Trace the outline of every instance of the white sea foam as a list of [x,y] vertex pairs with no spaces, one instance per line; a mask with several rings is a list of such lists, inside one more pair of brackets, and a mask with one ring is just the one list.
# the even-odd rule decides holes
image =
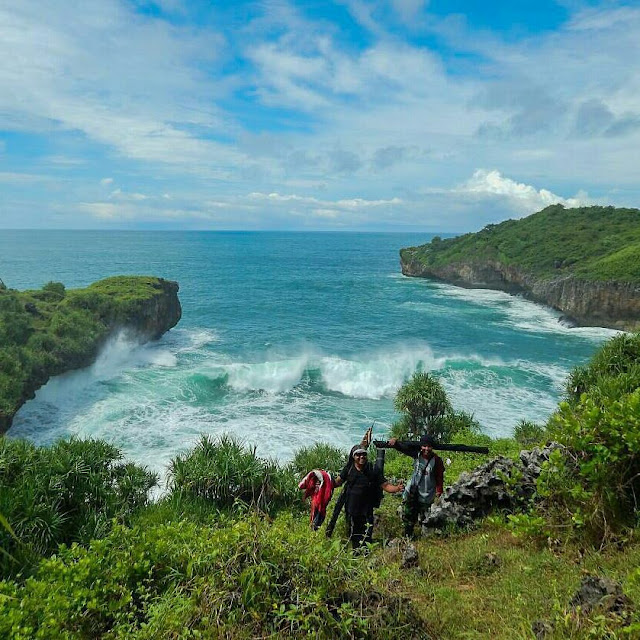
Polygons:
[[469,363],[482,366],[483,367],[501,367],[512,366],[497,356],[490,357],[482,356],[475,353],[462,354],[453,352],[455,353],[450,354],[443,360],[444,364],[459,363]]
[[309,363],[309,356],[303,355],[299,357],[287,360],[271,361],[256,363],[235,363],[225,366],[228,377],[228,384],[238,391],[259,390],[274,393],[288,391],[300,382],[303,374]]
[[78,396],[89,387],[99,382],[106,382],[120,376],[128,369],[150,366],[173,367],[177,365],[177,359],[171,352],[154,343],[140,345],[133,335],[125,331],[120,331],[108,340],[99,354],[94,364],[84,369],[70,372],[53,378],[36,393],[36,398],[41,401],[60,406],[67,404]]
[[220,342],[220,337],[217,331],[209,328],[197,327],[199,328],[193,328],[181,330],[174,329],[171,333],[182,339],[177,350],[179,352],[190,352],[197,351],[208,345]]
[[443,366],[444,360],[435,356],[429,346],[423,343],[412,345],[401,345],[392,350],[385,350],[370,354],[356,360],[347,360],[336,357],[326,357],[321,360],[320,367],[323,381],[328,389],[353,397],[375,399],[385,397],[391,397],[408,377],[418,370],[437,370]]
[[[228,432],[258,447],[259,455],[290,459],[298,448],[328,439],[345,448],[354,443],[374,418],[380,420],[376,429],[380,434],[395,420],[391,400],[398,387],[417,370],[438,371],[455,407],[472,412],[491,435],[506,435],[519,419],[542,420],[553,410],[556,400],[552,389],[559,389],[566,373],[561,367],[526,361],[506,361],[496,356],[484,356],[474,353],[436,354],[428,343],[420,340],[397,343],[393,347],[348,355],[322,353],[311,345],[293,357],[282,358],[274,347],[263,362],[233,361],[228,353],[216,349],[214,339],[192,340],[187,331],[176,339],[139,346],[123,333],[108,344],[92,367],[53,379],[18,414],[11,436],[32,437],[41,444],[68,435],[102,437],[122,448],[126,456],[162,473],[176,453],[192,447],[202,432],[215,436]],[[530,375],[535,391],[513,381],[517,373]],[[190,355],[184,357],[184,348],[190,349]]]
[[301,383],[306,373],[318,371],[326,389],[351,397],[376,399],[393,395],[401,384],[416,370],[436,370],[444,366],[445,360],[435,356],[429,346],[423,342],[410,345],[398,345],[395,349],[357,355],[349,359],[333,355],[322,355],[312,350],[307,351],[294,358],[253,363],[234,363],[208,362],[202,372],[212,378],[227,376],[227,383],[236,391],[260,390],[269,393],[280,393],[289,391]]
[[454,407],[458,410],[463,410],[473,414],[482,426],[484,431],[493,437],[502,437],[512,435],[514,426],[521,420],[528,420],[540,423],[544,422],[557,406],[557,401],[553,396],[543,391],[514,384],[510,376],[488,369],[476,371],[448,370],[441,380]]
[[428,302],[420,301],[408,301],[400,304],[401,307],[410,311],[423,314],[427,314],[430,316],[437,316],[448,315],[450,311],[445,305],[439,304],[435,301]]
[[573,327],[561,321],[562,317],[560,313],[548,307],[535,303],[524,298],[499,291],[488,289],[468,289],[440,283],[434,283],[434,296],[439,297],[447,297],[459,299],[478,306],[489,307],[503,316],[502,324],[528,332],[566,334],[576,335],[591,340],[600,341],[621,333],[616,330],[598,327]]

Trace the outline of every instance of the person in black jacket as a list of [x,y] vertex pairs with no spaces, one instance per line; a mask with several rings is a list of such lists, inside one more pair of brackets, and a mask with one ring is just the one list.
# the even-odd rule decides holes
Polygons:
[[335,482],[335,487],[346,483],[345,491],[347,491],[345,509],[349,530],[349,538],[354,549],[359,549],[363,544],[372,542],[373,516],[373,510],[378,498],[378,494],[380,489],[388,493],[397,493],[404,490],[404,483],[395,485],[388,482],[380,470],[375,468],[368,460],[368,454],[367,449],[360,447],[353,452],[353,465],[347,464],[340,473]]

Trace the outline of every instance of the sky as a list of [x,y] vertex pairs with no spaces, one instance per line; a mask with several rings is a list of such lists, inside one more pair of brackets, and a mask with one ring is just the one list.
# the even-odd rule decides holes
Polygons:
[[501,220],[523,217],[550,204],[640,206],[640,1],[556,0],[310,0],[210,1],[190,0],[0,0],[0,229],[236,229],[241,230],[474,231]]

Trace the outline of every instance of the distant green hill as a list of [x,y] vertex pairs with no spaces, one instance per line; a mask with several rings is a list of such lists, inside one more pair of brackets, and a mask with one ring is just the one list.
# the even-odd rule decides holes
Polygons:
[[105,340],[112,332],[120,327],[132,328],[144,338],[157,338],[177,323],[181,315],[177,283],[153,277],[119,276],[99,281],[86,288],[67,291],[62,283],[50,282],[40,290],[19,292],[8,288],[0,281],[0,434],[10,427],[13,416],[27,399],[52,376],[91,364]]
[[427,266],[439,266],[461,260],[496,260],[505,265],[515,265],[538,277],[549,278],[571,274],[588,280],[640,282],[640,210],[598,206],[566,209],[561,205],[554,205],[520,220],[510,220],[494,225],[488,225],[479,232],[434,242],[414,250],[402,250],[411,253]]
[[640,210],[598,206],[566,209],[561,205],[552,205],[526,218],[487,226],[481,231],[447,239],[436,238],[427,245],[402,249],[400,253],[403,273],[411,276],[436,278],[464,286],[492,288],[523,292],[532,298],[560,309],[581,323],[624,328],[635,327],[640,323],[640,301],[635,285],[640,283]]

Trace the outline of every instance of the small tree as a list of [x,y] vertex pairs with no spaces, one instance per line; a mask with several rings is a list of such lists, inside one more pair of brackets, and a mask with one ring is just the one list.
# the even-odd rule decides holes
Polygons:
[[446,415],[452,412],[452,407],[440,382],[436,377],[424,372],[416,372],[398,391],[394,403],[396,410],[404,416],[401,421],[408,434],[416,436],[427,432],[439,439],[445,437],[443,420]]
[[65,285],[59,282],[49,281],[42,287],[42,291],[52,295],[54,297],[61,299],[65,297],[66,293]]

